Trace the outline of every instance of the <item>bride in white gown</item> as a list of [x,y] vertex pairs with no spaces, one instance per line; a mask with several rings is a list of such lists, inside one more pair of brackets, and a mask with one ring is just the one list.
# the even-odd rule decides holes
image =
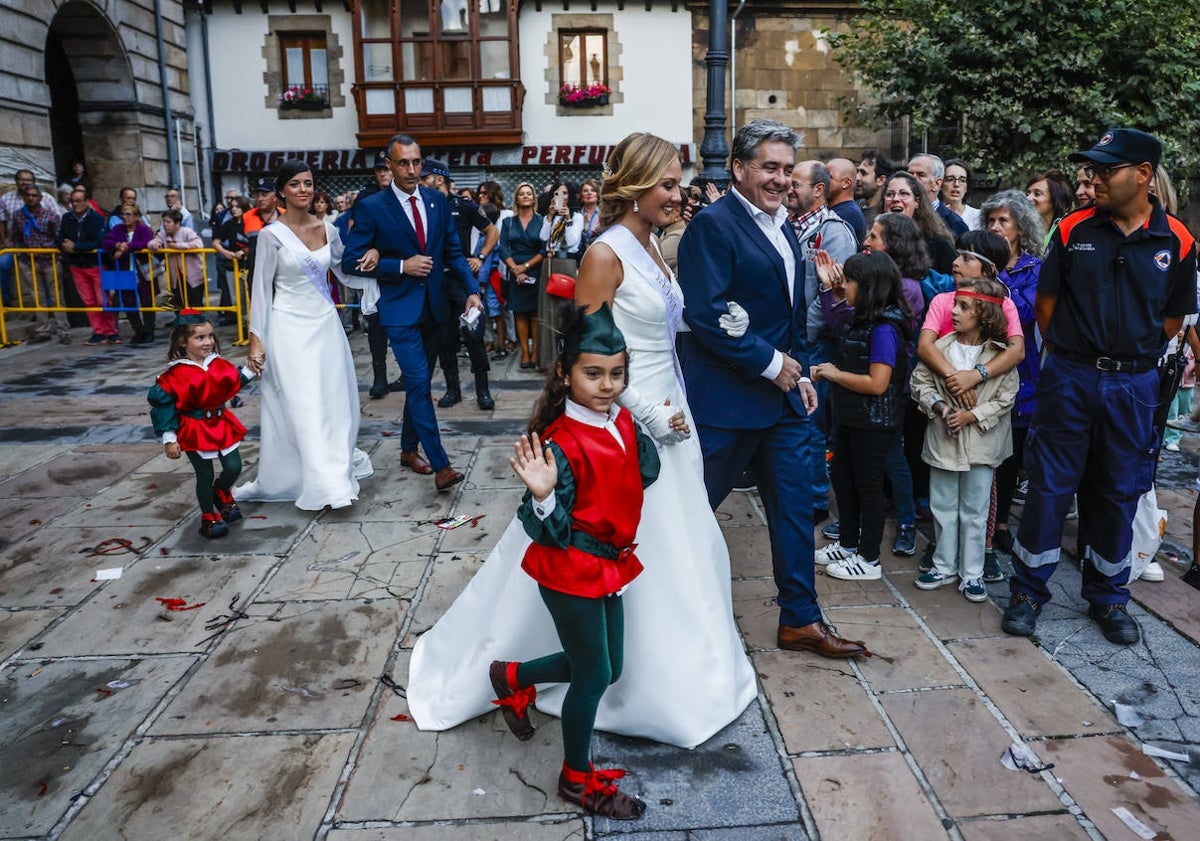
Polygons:
[[261,374],[261,432],[256,480],[235,488],[234,495],[239,501],[290,502],[307,511],[349,506],[358,496],[359,480],[373,473],[368,454],[356,448],[360,413],[357,379],[349,346],[330,294],[328,270],[340,276],[342,244],[336,228],[307,214],[313,193],[312,173],[302,161],[288,161],[281,170],[276,184],[286,209],[283,218],[301,222],[290,225],[280,219],[261,229],[255,254],[251,312],[249,366]]
[[[625,639],[623,676],[602,696],[595,728],[689,748],[704,742],[739,715],[757,694],[756,680],[732,616],[729,559],[724,539],[707,503],[698,440],[671,432],[668,418],[681,410],[691,419],[673,347],[682,316],[682,293],[650,237],[652,225],[664,226],[679,201],[680,166],[674,146],[650,135],[635,133],[614,149],[602,190],[602,224],[610,224],[589,249],[581,269],[576,301],[592,308],[609,299],[630,353],[629,385],[618,400],[659,444],[662,466],[659,479],[646,489],[636,551],[645,569],[624,593]],[[515,517],[483,566],[443,617],[417,641],[410,663],[407,693],[410,712],[422,730],[443,730],[495,709],[487,670],[492,660],[530,660],[562,648],[534,581],[519,566],[530,540]],[[566,686],[539,687],[537,709],[558,715]]]

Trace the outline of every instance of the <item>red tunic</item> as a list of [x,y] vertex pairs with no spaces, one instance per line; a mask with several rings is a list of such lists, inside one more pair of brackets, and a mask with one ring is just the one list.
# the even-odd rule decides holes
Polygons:
[[[241,376],[237,367],[220,357],[214,357],[209,362],[207,370],[193,363],[183,362],[174,364],[157,378],[157,385],[175,399],[175,409],[180,414],[176,440],[183,451],[220,451],[242,441],[246,432],[245,427],[223,404],[239,392],[241,385]],[[210,417],[199,418],[190,416],[195,411],[210,413]]]
[[543,439],[560,447],[570,465],[575,481],[576,498],[571,514],[573,530],[582,532],[623,552],[615,561],[592,554],[572,545],[565,549],[533,543],[525,553],[522,568],[541,585],[553,590],[582,597],[597,598],[612,594],[628,584],[643,570],[642,565],[632,550],[643,503],[642,475],[639,469],[637,439],[632,416],[623,409],[614,420],[625,447],[623,451],[609,430],[588,425],[562,415],[547,427]]

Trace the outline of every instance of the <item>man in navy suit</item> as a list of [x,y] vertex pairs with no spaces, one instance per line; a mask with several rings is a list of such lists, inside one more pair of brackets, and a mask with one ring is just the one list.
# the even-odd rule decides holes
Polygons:
[[[440,326],[449,315],[445,282],[460,282],[466,294],[466,311],[482,308],[477,283],[466,262],[445,196],[441,192],[421,187],[422,153],[417,139],[398,133],[387,144],[387,164],[393,176],[391,187],[356,202],[354,222],[347,240],[341,267],[347,273],[376,277],[380,285],[379,316],[405,380],[405,401],[401,434],[401,463],[419,474],[435,474],[436,489],[443,492],[463,480],[463,474],[453,469],[441,442],[431,394],[430,377]],[[417,450],[418,441],[425,453],[424,459]]]
[[[780,616],[777,639],[780,649],[811,651],[826,657],[846,658],[867,653],[863,642],[843,639],[823,622],[815,591],[813,529],[809,445],[816,428],[809,416],[817,407],[817,396],[800,360],[808,358],[804,272],[798,243],[790,228],[783,201],[790,187],[799,135],[781,123],[761,119],[744,125],[733,138],[732,190],[695,217],[679,242],[679,277],[685,299],[685,317],[691,331],[684,334],[682,365],[704,458],[705,483],[712,508],[718,507],[746,467],[753,467],[767,515]],[[748,330],[726,329],[730,302],[739,303],[749,316]]]

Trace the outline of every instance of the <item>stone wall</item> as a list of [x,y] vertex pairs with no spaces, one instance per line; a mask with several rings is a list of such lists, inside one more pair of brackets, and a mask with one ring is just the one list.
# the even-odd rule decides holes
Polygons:
[[[838,63],[821,34],[823,30],[845,31],[852,25],[856,3],[784,3],[746,4],[736,22],[736,112],[731,106],[731,97],[725,96],[731,137],[736,126],[755,119],[775,119],[804,133],[804,155],[819,158],[844,156],[856,161],[866,148],[889,149],[891,142],[891,130],[876,131],[848,122],[846,114],[860,95]],[[704,63],[709,37],[708,4],[693,4],[693,65],[694,83],[693,136],[698,144],[703,138],[706,103],[706,72]],[[736,2],[730,2],[729,11],[736,9]]]
[[[144,210],[162,210],[164,186],[178,180],[178,173],[168,173],[167,141],[159,69],[153,0],[13,0],[5,5],[4,26],[0,28],[0,146],[4,163],[19,162],[42,175],[43,185],[65,165],[56,166],[50,119],[51,93],[46,74],[46,44],[53,33],[67,53],[79,100],[78,117],[84,154],[99,202],[112,204],[121,185],[138,187]],[[189,99],[183,0],[162,0],[163,34],[173,117],[180,125],[187,194],[195,197],[192,112]],[[0,182],[12,182],[12,172],[0,172]]]

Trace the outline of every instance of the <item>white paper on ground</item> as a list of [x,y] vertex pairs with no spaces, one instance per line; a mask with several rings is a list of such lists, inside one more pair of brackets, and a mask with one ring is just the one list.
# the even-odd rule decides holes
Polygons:
[[1134,707],[1114,701],[1113,706],[1118,722],[1123,725],[1129,727],[1138,727],[1144,723],[1143,719]]
[[115,567],[117,568],[98,569],[94,577],[97,581],[114,580],[121,578],[123,571],[123,567]]
[[1189,761],[1189,756],[1186,754],[1168,750],[1145,743],[1142,744],[1142,751],[1145,755],[1176,761]]
[[1140,838],[1149,841],[1157,837],[1158,833],[1140,820],[1130,812],[1127,808],[1122,806],[1110,809],[1114,814]]

